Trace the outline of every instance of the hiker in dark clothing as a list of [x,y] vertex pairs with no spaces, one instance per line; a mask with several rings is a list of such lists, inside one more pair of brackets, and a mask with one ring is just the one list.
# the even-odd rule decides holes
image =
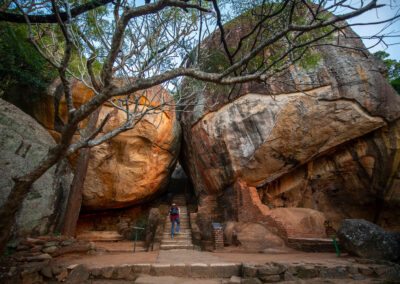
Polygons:
[[177,223],[176,230],[176,234],[180,233],[179,232],[180,224],[180,220],[179,216],[180,210],[178,206],[174,203],[173,203],[169,211],[169,213],[172,225],[171,230],[171,237],[173,237],[175,233],[174,226],[175,228],[175,222]]

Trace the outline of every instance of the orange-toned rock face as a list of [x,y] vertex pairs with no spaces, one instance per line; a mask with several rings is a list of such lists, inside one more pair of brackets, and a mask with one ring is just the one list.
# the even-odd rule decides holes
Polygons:
[[[134,129],[124,132],[104,143],[91,149],[88,171],[83,190],[83,207],[90,210],[100,210],[123,207],[149,200],[167,184],[171,171],[174,167],[178,155],[180,129],[172,109],[156,114],[146,115]],[[42,101],[40,108],[36,108],[35,115],[37,119],[43,123],[56,139],[59,135],[55,130],[59,130],[57,122],[61,118],[65,117],[66,109],[63,100],[57,103],[57,88],[53,88],[53,95],[48,97],[46,101]],[[108,113],[113,112],[112,116],[103,129],[103,133],[112,130],[125,122],[125,113],[119,110],[115,112],[109,103],[101,107],[98,124],[103,120]],[[92,96],[92,92],[81,83],[74,82],[72,91],[74,99],[75,107],[78,107]],[[147,91],[147,96],[163,96],[170,98],[169,94],[160,87],[155,87]]]
[[[93,209],[117,208],[147,200],[158,192],[161,188],[165,187],[175,163],[177,157],[179,144],[179,129],[174,117],[170,117],[164,113],[154,115],[150,115],[140,122],[134,129],[120,134],[114,138],[96,147],[91,150],[88,172],[84,185],[83,196],[83,204],[86,208]],[[120,110],[105,127],[105,131],[110,130],[124,122],[125,116]],[[103,107],[100,116],[100,120],[104,116],[113,109],[109,107]]]

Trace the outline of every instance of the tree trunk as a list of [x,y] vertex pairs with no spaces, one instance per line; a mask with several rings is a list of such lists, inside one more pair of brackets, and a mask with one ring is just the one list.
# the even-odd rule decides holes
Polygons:
[[[90,155],[90,148],[85,148],[80,150],[79,158],[74,173],[74,177],[70,189],[66,211],[64,218],[63,224],[61,230],[61,234],[69,236],[75,236],[76,227],[79,216],[82,200],[82,192],[88,168],[89,159]],[[98,109],[89,116],[87,126],[85,130],[85,136],[89,135],[95,131],[99,115],[101,109],[101,105]]]

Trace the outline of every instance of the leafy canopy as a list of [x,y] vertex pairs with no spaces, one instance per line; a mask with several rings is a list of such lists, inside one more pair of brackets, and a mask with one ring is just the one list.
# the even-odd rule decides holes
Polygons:
[[29,42],[26,40],[28,32],[27,26],[23,25],[15,25],[4,22],[0,23],[0,97],[2,96],[13,88],[17,86],[29,88],[32,93],[40,93],[48,84],[52,80],[56,77],[55,70],[50,67],[46,60],[42,58]]

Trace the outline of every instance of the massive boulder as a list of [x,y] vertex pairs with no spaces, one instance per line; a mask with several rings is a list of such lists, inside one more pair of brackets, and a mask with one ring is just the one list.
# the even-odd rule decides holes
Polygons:
[[[83,205],[86,210],[99,210],[119,208],[147,201],[159,193],[167,184],[171,173],[175,166],[180,145],[180,126],[176,119],[174,110],[171,106],[156,114],[148,114],[131,130],[122,133],[102,144],[91,149],[88,169],[83,190]],[[48,95],[39,101],[34,108],[34,117],[48,129],[57,140],[59,136],[60,122],[66,119],[66,108],[65,101],[61,96],[59,83],[55,81],[49,89]],[[99,116],[98,125],[104,119],[107,114],[112,113],[111,117],[104,127],[100,135],[117,127],[125,122],[126,117],[123,111],[114,109],[111,104],[107,103],[102,106]],[[93,96],[93,92],[81,82],[73,81],[72,92],[75,107],[79,107]],[[154,106],[162,100],[170,100],[170,96],[160,85],[147,90],[145,96]]]
[[360,257],[371,259],[395,261],[400,261],[400,233],[395,233],[387,232],[378,226],[372,223],[362,219],[346,219],[341,222],[338,232],[338,235],[341,245],[345,248],[347,252]]
[[[4,204],[14,183],[13,178],[18,177],[27,173],[34,169],[45,155],[50,147],[55,145],[55,141],[45,129],[31,117],[26,114],[16,107],[0,99],[0,170],[2,174],[0,181],[0,207]],[[21,210],[18,213],[13,230],[13,237],[29,235],[37,235],[49,233],[57,229],[65,210],[70,184],[72,180],[72,174],[67,163],[63,161],[51,168],[36,181],[32,186],[30,192],[23,202]]]
[[[392,212],[389,220],[380,217],[385,204],[391,204],[391,208],[399,207],[399,161],[398,120],[400,116],[400,97],[387,82],[380,72],[384,70],[381,62],[366,51],[361,41],[351,29],[347,28],[342,31],[347,37],[340,37],[340,44],[349,48],[340,48],[330,45],[321,45],[312,49],[312,53],[320,55],[318,63],[312,68],[305,69],[295,64],[285,73],[268,80],[266,84],[255,82],[239,84],[230,89],[225,87],[208,86],[198,93],[198,104],[182,115],[184,144],[182,161],[194,185],[196,193],[206,201],[212,196],[228,196],[239,180],[250,188],[257,188],[262,201],[271,209],[279,207],[301,207],[321,211],[337,223],[344,217],[368,215],[369,220],[375,219],[399,225],[398,213]],[[248,21],[235,21],[226,26],[227,43],[232,46],[250,29]],[[220,35],[218,31],[202,44],[209,50],[219,49]],[[230,207],[233,201],[226,197],[222,203],[215,202],[215,206]],[[373,210],[365,210],[364,205],[375,203]],[[331,161],[333,154],[341,166],[335,167],[337,163]],[[191,89],[190,82],[187,81],[186,89]],[[231,214],[230,218],[237,218],[237,214]],[[333,40],[338,41],[338,33]]]

